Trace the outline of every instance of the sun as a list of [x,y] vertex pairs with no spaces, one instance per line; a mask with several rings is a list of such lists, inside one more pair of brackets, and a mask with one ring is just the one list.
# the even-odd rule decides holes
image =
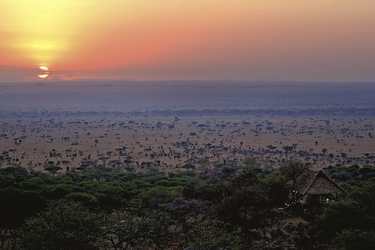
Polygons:
[[49,70],[48,67],[44,66],[40,66],[39,68],[39,72],[38,77],[42,79],[47,78],[49,74]]

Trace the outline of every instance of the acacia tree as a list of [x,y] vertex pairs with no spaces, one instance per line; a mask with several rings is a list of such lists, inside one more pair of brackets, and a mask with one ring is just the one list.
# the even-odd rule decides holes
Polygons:
[[283,146],[283,148],[285,152],[286,157],[288,157],[288,153],[289,153],[293,150],[293,146]]
[[251,157],[245,157],[243,161],[243,163],[245,167],[246,170],[247,168],[247,170],[252,168],[259,167],[259,163],[257,162],[255,158]]
[[267,197],[265,186],[261,183],[256,174],[250,171],[241,172],[241,173],[229,181],[228,185],[224,193],[218,209],[218,214],[222,219],[231,223],[232,224],[240,225],[247,227],[255,226],[255,224],[259,222],[260,217],[258,215],[262,213],[268,208],[266,203]]
[[62,168],[58,166],[48,166],[43,169],[50,172],[53,177],[54,175],[54,174],[61,170],[62,170]]
[[292,180],[294,185],[298,176],[307,169],[307,166],[302,162],[298,160],[287,160],[289,161],[284,161],[279,168],[280,174],[286,178],[286,180]]
[[175,242],[174,239],[176,234],[171,230],[172,221],[169,215],[165,213],[157,211],[146,211],[136,215],[128,213],[124,213],[124,219],[111,225],[106,233],[106,239],[111,245],[111,249],[119,250],[134,249],[165,249],[171,246]]
[[200,167],[201,166],[202,169],[208,169],[209,165],[210,167],[210,162],[208,158],[206,157],[201,157],[203,158],[199,158],[197,161],[197,163]]

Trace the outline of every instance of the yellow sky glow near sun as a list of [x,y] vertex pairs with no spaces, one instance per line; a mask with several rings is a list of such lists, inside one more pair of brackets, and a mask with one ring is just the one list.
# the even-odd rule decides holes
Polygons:
[[[193,1],[181,0],[177,1],[163,0],[110,0],[106,1],[88,0],[32,0],[1,0],[0,8],[0,81],[5,81],[12,76],[12,69],[18,68],[17,74],[22,74],[21,68],[30,69],[37,69],[41,66],[47,66],[54,77],[66,79],[71,78],[86,78],[187,79],[228,79],[251,80],[263,79],[318,80],[357,80],[375,81],[375,28],[375,0],[337,0],[317,1],[303,0],[299,1],[289,0],[239,0],[227,1],[211,0]],[[32,77],[25,73],[26,80]]]

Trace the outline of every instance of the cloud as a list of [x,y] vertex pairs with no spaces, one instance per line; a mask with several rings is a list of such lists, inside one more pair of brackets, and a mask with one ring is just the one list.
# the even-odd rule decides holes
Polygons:
[[24,81],[25,79],[26,78],[31,76],[31,72],[34,71],[27,68],[10,66],[1,66],[0,64],[0,82],[15,82]]

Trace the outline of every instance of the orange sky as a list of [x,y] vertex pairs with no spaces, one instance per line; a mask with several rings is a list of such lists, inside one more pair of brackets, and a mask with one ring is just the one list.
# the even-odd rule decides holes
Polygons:
[[108,0],[104,1],[90,0],[0,0],[0,82],[12,81],[37,80],[38,66],[46,66],[50,68],[50,75],[47,79],[73,79],[78,78],[133,79],[142,80],[187,79],[281,80],[314,81],[375,81],[375,1],[371,0],[235,0],[228,1],[214,0],[189,1],[185,0]]

